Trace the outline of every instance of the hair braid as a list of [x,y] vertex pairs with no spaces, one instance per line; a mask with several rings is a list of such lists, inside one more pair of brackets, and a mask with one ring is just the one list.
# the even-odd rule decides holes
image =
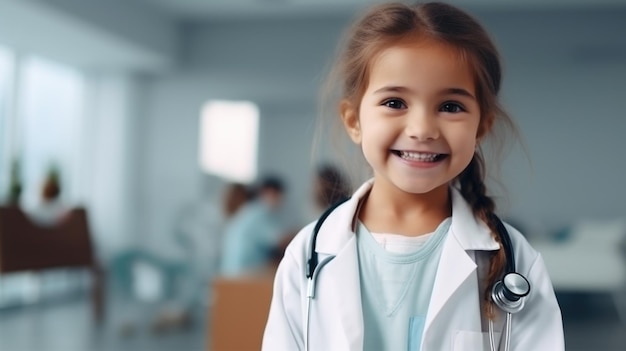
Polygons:
[[[490,230],[493,238],[501,245],[501,241],[497,232],[497,228],[492,216],[495,210],[495,202],[486,193],[486,187],[484,183],[484,162],[480,153],[476,152],[470,163],[460,175],[459,179],[461,186],[461,193],[466,200],[470,205],[475,215],[486,223]],[[491,288],[502,275],[506,261],[506,256],[502,244],[499,250],[490,255],[490,259],[489,270],[487,276],[487,282],[484,293],[485,301],[485,313],[489,319],[493,319],[494,315],[492,306],[493,302],[491,298]]]

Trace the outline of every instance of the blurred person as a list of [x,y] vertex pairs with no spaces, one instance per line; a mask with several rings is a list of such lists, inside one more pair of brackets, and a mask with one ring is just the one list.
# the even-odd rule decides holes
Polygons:
[[452,5],[437,2],[409,4],[389,3],[373,6],[351,26],[331,78],[339,88],[338,120],[371,169],[371,178],[363,183],[350,199],[330,209],[296,235],[278,267],[262,350],[509,350],[564,350],[563,325],[559,306],[541,254],[531,247],[519,231],[497,219],[495,203],[485,185],[485,165],[481,147],[485,138],[506,130],[495,125],[515,127],[498,102],[502,71],[497,50],[487,32],[471,15]]
[[351,187],[347,177],[337,166],[330,164],[321,164],[316,171],[313,186],[313,197],[315,208],[316,206],[317,217],[327,208],[341,200],[350,196],[351,194]]
[[53,226],[64,220],[71,210],[71,206],[61,200],[61,190],[62,192],[59,171],[54,167],[49,170],[42,184],[40,192],[40,201],[36,206],[28,210],[28,215],[32,221],[41,226]]
[[281,178],[269,175],[261,180],[257,189],[254,200],[244,205],[231,219],[225,228],[220,274],[229,277],[239,276],[266,268],[271,264],[273,255],[282,238],[283,231],[282,224],[278,216],[278,212],[284,200],[285,187]]
[[223,214],[225,219],[229,219],[235,215],[241,207],[243,207],[245,204],[253,199],[255,195],[253,189],[250,189],[247,185],[240,183],[229,183],[226,187],[225,193],[223,197]]
[[[311,184],[310,194],[311,199],[304,208],[304,218],[308,221],[318,218],[327,209],[334,204],[350,196],[351,194],[351,186],[347,175],[337,166],[331,163],[321,163],[316,167]],[[280,244],[274,252],[274,258],[279,261],[282,257],[287,246],[300,229],[302,222],[295,227],[290,227],[283,236]]]
[[219,199],[207,197],[200,203],[185,209],[182,213],[177,232],[177,242],[183,250],[183,255],[189,260],[194,262],[194,271],[203,281],[210,280],[219,269],[222,258],[222,248],[224,241],[224,235],[227,225],[240,210],[255,197],[254,189],[244,184],[235,182],[229,182],[222,185],[222,191]]
[[219,270],[224,233],[227,223],[249,202],[254,198],[254,191],[247,185],[235,182],[228,182],[221,185],[222,190],[219,197],[207,195],[201,201],[187,207],[182,212],[176,229],[175,242],[180,249],[178,260],[183,260],[189,262],[188,273],[189,277],[187,287],[182,294],[186,300],[194,301],[198,296],[202,299],[208,298],[204,288]]
[[[162,303],[151,322],[151,330],[157,333],[189,326],[192,322],[193,311],[200,305],[209,305],[211,300],[211,292],[208,288],[218,269],[224,226],[243,206],[253,198],[254,192],[245,184],[229,182],[220,184],[221,190],[220,196],[215,196],[216,191],[207,191],[202,198],[187,205],[182,208],[176,221],[171,251],[167,253],[157,253],[144,248],[132,248],[117,254],[113,261],[113,272],[119,282],[133,290],[129,292],[141,300],[158,300]],[[150,293],[141,292],[142,281],[147,281],[151,277],[157,282]],[[132,334],[136,328],[133,322],[125,321],[122,326],[122,334]]]

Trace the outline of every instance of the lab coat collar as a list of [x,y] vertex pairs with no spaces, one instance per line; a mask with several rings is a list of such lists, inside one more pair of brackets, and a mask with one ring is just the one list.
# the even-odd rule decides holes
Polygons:
[[353,222],[361,199],[368,193],[371,188],[373,183],[373,178],[359,187],[350,199],[332,211],[320,228],[316,243],[316,252],[323,254],[336,255],[354,236]]
[[452,221],[450,229],[451,233],[458,241],[461,247],[465,250],[486,250],[484,251],[498,250],[500,246],[498,242],[493,237],[489,228],[486,223],[475,216],[470,206],[464,198],[456,186],[451,186],[450,191],[452,198]]
[[[360,201],[369,191],[374,183],[372,178],[358,188],[350,199],[335,209],[326,219],[320,229],[316,244],[316,251],[323,254],[336,255],[341,251],[354,235],[353,223]],[[449,234],[453,235],[462,250],[499,250],[499,245],[493,238],[487,225],[475,217],[469,205],[465,200],[456,186],[451,186],[450,190],[452,198],[452,221]]]

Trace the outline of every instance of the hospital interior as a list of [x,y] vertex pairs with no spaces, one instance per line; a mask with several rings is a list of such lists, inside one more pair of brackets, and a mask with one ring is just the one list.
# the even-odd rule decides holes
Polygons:
[[[316,1],[312,0],[0,0],[0,351],[177,350],[259,350],[272,292],[273,274],[287,244],[300,228],[317,219],[324,206],[317,193],[320,169],[333,170],[353,189],[366,179],[368,171],[352,165],[351,144],[319,131],[322,111],[338,111],[319,98],[329,69],[347,25],[375,0]],[[626,350],[626,232],[626,156],[626,108],[626,0],[564,0],[545,1],[449,0],[474,15],[493,37],[503,59],[502,104],[518,126],[520,137],[506,138],[500,161],[490,164],[489,183],[501,217],[520,230],[545,261],[562,313],[567,351]],[[230,253],[224,236],[240,213],[265,199],[268,184],[273,195],[272,228],[278,228],[271,257],[241,275],[223,269]],[[342,137],[342,127],[329,128]],[[249,241],[229,242],[236,247]]]

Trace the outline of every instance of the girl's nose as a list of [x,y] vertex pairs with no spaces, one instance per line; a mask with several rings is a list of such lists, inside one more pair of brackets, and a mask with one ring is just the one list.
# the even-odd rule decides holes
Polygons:
[[420,141],[436,140],[439,136],[439,130],[435,116],[431,113],[424,111],[416,111],[407,116],[405,131],[406,135],[413,139]]

